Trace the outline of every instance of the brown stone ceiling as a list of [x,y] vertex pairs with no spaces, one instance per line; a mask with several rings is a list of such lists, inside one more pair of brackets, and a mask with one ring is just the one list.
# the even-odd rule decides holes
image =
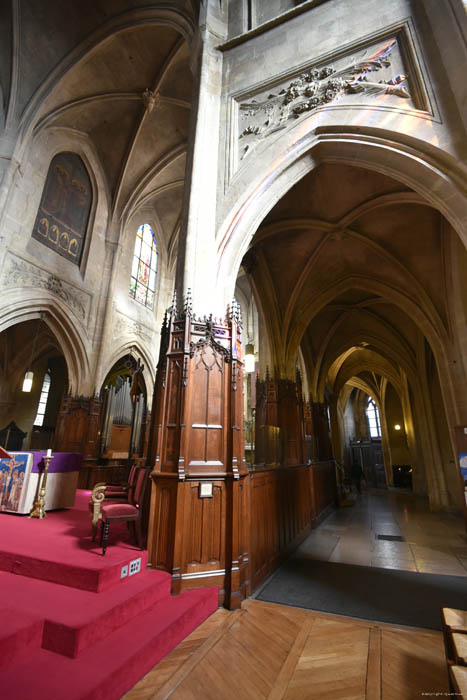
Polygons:
[[362,376],[366,370],[396,381],[400,370],[410,374],[415,371],[418,343],[430,332],[447,333],[449,328],[447,279],[445,258],[448,237],[454,235],[446,226],[440,214],[402,184],[386,176],[354,166],[325,163],[314,170],[289,191],[269,213],[256,233],[246,259],[259,304],[270,320],[269,329],[278,328],[273,361],[290,375],[295,365],[297,349],[301,346],[314,393],[322,396],[326,385],[339,390],[353,376]]

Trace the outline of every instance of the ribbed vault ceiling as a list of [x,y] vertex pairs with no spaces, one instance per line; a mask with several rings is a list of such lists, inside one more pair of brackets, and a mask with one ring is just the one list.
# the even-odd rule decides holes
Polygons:
[[21,0],[19,13],[13,10],[16,2],[10,2],[5,10],[5,36],[14,37],[14,51],[11,42],[0,42],[0,64],[8,66],[0,78],[9,129],[23,128],[24,133],[43,138],[54,130],[83,136],[95,152],[105,180],[110,207],[109,217],[119,226],[140,209],[152,211],[161,228],[167,248],[173,252],[179,228],[192,87],[189,40],[196,25],[197,2],[168,3],[161,8],[143,0],[84,0],[79,4],[57,0],[40,3],[30,0]]
[[268,215],[254,237],[246,262],[260,306],[267,317],[270,335],[275,338],[273,363],[279,365],[284,373],[292,375],[299,346],[302,350],[315,400],[322,400],[326,386],[338,392],[355,376],[376,388],[382,376],[397,386],[401,370],[409,376],[415,374],[417,353],[424,336],[431,340],[449,334],[448,298],[449,284],[446,272],[446,251],[450,236],[455,236],[440,214],[413,192],[392,178],[360,167],[325,162],[304,178],[281,199]]

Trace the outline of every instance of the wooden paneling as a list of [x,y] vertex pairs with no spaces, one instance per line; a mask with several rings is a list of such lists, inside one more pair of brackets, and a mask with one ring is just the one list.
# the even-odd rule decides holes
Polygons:
[[303,447],[304,439],[304,432],[302,402],[298,387],[296,383],[288,380],[279,380],[278,384],[279,394],[279,418],[281,430],[282,442],[282,456],[281,463],[285,466],[292,466],[304,463]]
[[148,537],[148,553],[153,567],[168,571],[172,570],[174,536],[177,498],[177,483],[174,479],[154,478],[152,483],[151,502],[151,510]]
[[98,483],[117,483],[125,481],[127,467],[126,462],[123,466],[114,464],[108,465],[84,465],[80,471],[78,479],[78,488],[85,489],[91,489]]
[[335,477],[334,462],[329,463],[256,471],[250,474],[250,493],[251,497],[250,516],[250,550],[252,590],[256,589],[261,583],[299,543],[320,520],[335,501]]
[[185,566],[188,573],[203,570],[203,571],[220,569],[225,560],[225,505],[226,495],[223,482],[213,484],[213,498],[200,498],[198,494],[199,488],[199,482],[189,482],[185,488],[185,497],[187,502],[185,508],[187,516],[186,524],[187,530],[191,535],[187,538],[187,546],[185,550],[186,561]]
[[251,577],[253,590],[277,567],[286,554],[308,534],[311,526],[311,503],[309,467],[302,466],[294,468],[284,468],[254,472],[250,475],[251,501],[250,511]]
[[[172,314],[162,329],[163,340],[153,410],[154,420],[150,443],[150,460],[154,459],[153,486],[149,540],[150,557],[153,565],[171,572],[174,593],[183,589],[209,585],[219,585],[221,602],[237,608],[249,587],[248,566],[248,530],[245,526],[248,476],[245,463],[242,414],[243,406],[243,372],[240,329],[234,317],[227,321],[208,319],[199,320],[186,311]],[[199,486],[202,481],[212,481],[213,493],[211,498],[200,498]]]
[[311,407],[312,409],[313,426],[314,448],[315,457],[317,461],[323,461],[332,459],[332,446],[330,436],[330,430],[328,418],[327,408],[326,404],[320,403],[312,403]]
[[268,467],[272,467],[279,466],[281,462],[281,441],[280,428],[275,426],[263,425],[259,426],[257,425],[255,435],[255,464]]
[[[256,405],[255,424],[256,446],[255,463],[268,466],[278,463],[284,466],[290,466],[299,465],[305,463],[304,448],[304,415],[300,381],[295,382],[285,379],[267,377],[263,382],[258,376],[256,386]],[[280,435],[280,449],[277,442]]]
[[313,433],[313,429],[312,406],[309,402],[305,402],[303,407],[304,413],[304,417],[305,435],[311,436]]
[[126,425],[121,425],[113,424],[111,430],[111,435],[109,451],[110,453],[115,452],[129,453],[130,437],[131,427]]
[[[162,330],[162,346],[153,412],[154,420],[151,438],[150,454],[154,464],[149,549],[153,566],[171,571],[174,591],[206,585],[217,585],[220,589],[220,601],[231,607],[240,607],[242,598],[255,588],[306,535],[334,498],[334,467],[304,464],[304,417],[301,382],[269,377],[258,383],[258,412],[265,438],[263,457],[283,466],[247,474],[244,457],[241,335],[236,320],[197,319],[186,312],[172,314]],[[200,498],[199,486],[202,481],[212,481],[212,498]]]
[[66,452],[81,452],[85,460],[96,460],[98,456],[98,443],[101,415],[102,401],[96,397],[75,397],[67,395],[63,397],[61,407],[58,415],[54,441],[54,450]]
[[316,527],[323,518],[327,514],[329,507],[335,505],[336,499],[336,474],[334,460],[328,462],[312,464],[309,473],[311,481],[312,511],[312,526]]

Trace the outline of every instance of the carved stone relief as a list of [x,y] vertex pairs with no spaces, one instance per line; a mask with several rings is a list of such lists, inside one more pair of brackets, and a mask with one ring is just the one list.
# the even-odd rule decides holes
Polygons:
[[387,103],[387,96],[391,99],[392,105],[404,104],[414,107],[397,39],[393,38],[374,46],[362,50],[356,55],[338,57],[334,65],[315,65],[296,76],[275,86],[273,90],[267,89],[256,93],[254,99],[241,98],[237,101],[239,114],[238,121],[238,155],[240,160],[246,157],[257,143],[278,131],[286,128],[303,115],[328,104],[344,101],[351,104],[357,95],[359,104],[363,98],[369,101],[378,100],[378,104]]
[[74,313],[81,321],[85,321],[88,316],[92,298],[90,294],[79,289],[51,273],[37,266],[10,252],[8,255],[5,273],[3,279],[3,286],[10,288],[20,287],[23,288],[38,288],[46,290],[58,297],[69,306]]
[[120,338],[130,336],[137,337],[149,343],[152,342],[154,333],[153,329],[126,315],[119,311],[115,311],[115,319],[113,329],[113,339],[114,341]]

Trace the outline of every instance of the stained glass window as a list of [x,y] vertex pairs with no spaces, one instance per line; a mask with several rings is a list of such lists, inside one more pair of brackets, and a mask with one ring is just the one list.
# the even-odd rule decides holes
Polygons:
[[34,423],[35,426],[42,426],[44,418],[50,386],[51,380],[50,376],[47,372],[44,377],[41,393],[38,406],[37,413]]
[[380,421],[378,408],[373,400],[369,398],[366,411],[370,433],[370,437],[375,438],[381,437]]
[[129,294],[133,298],[150,309],[154,309],[154,302],[156,283],[158,250],[153,230],[149,224],[143,224],[138,228],[135,243]]

